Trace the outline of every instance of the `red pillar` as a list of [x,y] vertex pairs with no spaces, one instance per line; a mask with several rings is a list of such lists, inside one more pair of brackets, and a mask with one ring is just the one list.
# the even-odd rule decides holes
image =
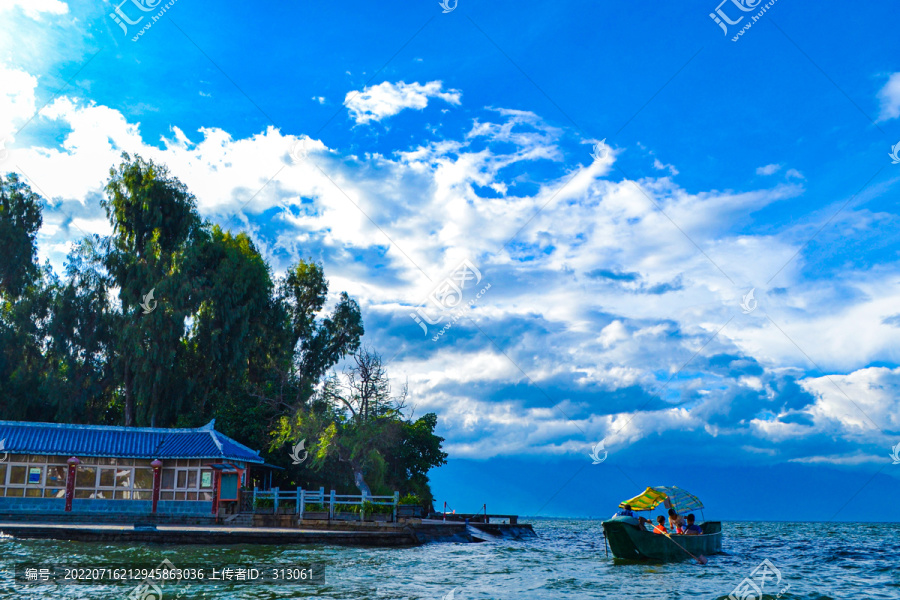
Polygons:
[[152,502],[152,513],[157,513],[157,507],[160,495],[161,481],[161,467],[163,463],[160,460],[156,459],[151,462],[151,466],[153,469],[153,479]]
[[217,515],[218,513],[220,490],[219,490],[221,479],[219,470],[215,469],[213,472],[214,479],[213,484],[212,515]]
[[72,509],[72,503],[74,495],[75,483],[77,467],[81,462],[77,457],[72,457],[67,460],[68,468],[68,472],[66,482],[65,511],[70,513]]

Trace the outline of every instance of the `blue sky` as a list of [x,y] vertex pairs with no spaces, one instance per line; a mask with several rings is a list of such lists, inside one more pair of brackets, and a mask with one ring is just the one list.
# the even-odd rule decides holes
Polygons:
[[[362,303],[368,342],[388,358],[392,377],[408,381],[417,412],[436,411],[451,461],[433,474],[436,496],[459,510],[475,510],[485,501],[492,510],[546,515],[598,516],[647,485],[677,485],[699,493],[720,518],[899,519],[896,503],[900,471],[889,455],[900,440],[900,285],[897,187],[900,170],[889,155],[900,139],[900,72],[895,3],[871,2],[862,18],[847,3],[732,0],[717,6],[733,22],[726,35],[710,17],[718,3],[530,3],[461,1],[446,14],[438,3],[218,3],[188,0],[129,0],[118,7],[133,22],[125,33],[111,16],[112,2],[0,0],[0,170],[21,172],[48,201],[40,253],[60,271],[69,245],[84,234],[109,232],[98,198],[109,169],[124,149],[163,162],[194,191],[204,217],[250,234],[278,272],[300,257],[324,261],[333,294],[345,290]],[[594,465],[588,455],[601,440],[607,459]]]

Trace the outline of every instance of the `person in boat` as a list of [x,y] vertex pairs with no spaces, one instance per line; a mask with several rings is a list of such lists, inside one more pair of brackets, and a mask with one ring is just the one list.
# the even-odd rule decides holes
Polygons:
[[673,507],[668,510],[669,520],[669,524],[675,534],[684,534],[684,519],[679,515],[677,513]]
[[665,518],[662,514],[657,517],[657,526],[653,529],[653,533],[662,534],[667,534],[668,532],[665,523]]
[[702,531],[700,527],[695,524],[695,516],[692,514],[688,514],[686,518],[686,525],[684,531],[685,535],[701,535]]
[[613,516],[614,517],[623,516],[635,518],[638,520],[640,527],[646,530],[645,523],[653,523],[648,519],[644,518],[643,516],[639,516],[635,515],[632,506],[629,504],[625,504],[622,510],[617,511]]

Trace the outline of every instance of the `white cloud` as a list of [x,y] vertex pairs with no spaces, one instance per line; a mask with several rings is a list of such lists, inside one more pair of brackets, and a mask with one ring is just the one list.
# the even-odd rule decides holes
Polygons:
[[880,430],[900,430],[900,368],[892,370],[884,367],[869,367],[844,375],[833,374],[827,377],[810,378],[803,381],[803,386],[818,398],[811,412],[816,419],[837,423],[840,427],[869,436],[877,436]]
[[[803,379],[800,384],[816,398],[800,412],[813,421],[806,425],[750,415],[708,426],[705,421],[728,414],[740,392],[771,400],[773,379],[786,367],[808,368],[805,356],[765,319],[766,312],[829,373],[850,372],[831,376],[878,422],[897,428],[899,371],[865,369],[874,361],[891,361],[900,342],[900,329],[883,324],[900,302],[900,273],[894,264],[846,269],[841,280],[853,293],[840,297],[832,283],[808,279],[796,261],[781,274],[788,294],[757,288],[761,311],[740,316],[738,302],[747,289],[733,287],[697,249],[694,242],[738,282],[764,281],[790,258],[833,211],[788,229],[760,234],[734,233],[731,224],[766,206],[804,194],[797,184],[742,192],[686,191],[667,177],[649,177],[636,181],[609,179],[615,152],[600,161],[565,162],[564,133],[529,112],[502,109],[481,112],[466,135],[403,148],[390,155],[345,155],[319,141],[270,129],[240,139],[217,127],[185,132],[177,127],[155,145],[145,141],[138,126],[113,109],[63,95],[36,117],[45,128],[59,127],[61,143],[15,149],[15,162],[60,209],[46,211],[41,254],[59,265],[72,237],[109,231],[97,200],[109,170],[124,150],[162,162],[196,194],[200,213],[213,221],[250,232],[279,269],[289,259],[324,256],[332,290],[347,290],[380,325],[367,335],[372,342],[405,349],[390,365],[392,377],[407,379],[418,407],[439,412],[450,448],[469,456],[523,453],[585,453],[581,430],[594,440],[623,428],[612,443],[635,443],[657,433],[691,431],[710,436],[735,432],[778,445],[822,431],[859,442],[863,423],[826,379]],[[498,349],[463,319],[439,342],[433,343],[407,315],[464,256],[472,259],[492,286],[471,316],[499,345]],[[36,78],[7,68],[12,92],[0,97],[8,130],[32,115]],[[705,356],[739,354],[763,371],[726,377],[701,367]],[[670,377],[675,377],[662,396],[674,402],[694,397],[697,405],[639,407]],[[356,119],[361,122],[399,113],[397,105],[374,103]],[[292,161],[289,152],[300,139],[309,140],[310,160]],[[848,208],[839,220],[866,228],[862,214]],[[646,391],[618,405],[614,395],[635,388]],[[737,317],[710,343],[711,336],[737,312]],[[884,217],[869,214],[875,228]]]
[[0,12],[10,11],[17,7],[21,9],[25,15],[33,19],[39,20],[43,14],[60,15],[68,13],[69,9],[67,4],[60,0],[0,0]]
[[662,163],[658,158],[654,158],[653,168],[657,170],[667,170],[672,176],[676,176],[680,173],[674,165]]
[[900,117],[900,72],[892,74],[882,89],[880,90],[878,95],[881,103],[881,110],[879,118],[881,121],[893,119]]
[[757,174],[766,176],[771,175],[775,173],[781,169],[781,164],[773,164],[762,166],[757,168],[756,171]]
[[407,108],[422,110],[427,106],[429,98],[438,98],[455,105],[460,105],[461,92],[457,90],[443,90],[441,81],[432,81],[422,85],[417,82],[407,84],[401,81],[395,84],[388,82],[365,88],[362,92],[351,91],[346,94],[345,103],[349,109],[352,116],[358,124],[363,124],[373,121],[380,121],[385,118],[395,115]]
[[38,82],[37,78],[21,70],[5,66],[0,62],[0,79],[3,83],[3,88],[0,92],[0,140],[9,138],[36,112],[35,92]]

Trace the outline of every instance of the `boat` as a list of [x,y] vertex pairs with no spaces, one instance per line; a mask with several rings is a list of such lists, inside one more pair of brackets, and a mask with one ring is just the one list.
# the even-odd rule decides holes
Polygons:
[[[720,521],[705,521],[698,524],[702,531],[700,535],[657,534],[644,528],[637,517],[618,515],[601,523],[613,557],[630,560],[674,562],[695,558],[705,563],[705,556],[722,553],[722,530]],[[672,507],[682,516],[692,511],[703,509],[703,504],[697,497],[675,486],[649,487],[642,493],[619,504],[620,509],[629,504],[634,512],[644,511],[651,512],[661,504],[666,511]]]

